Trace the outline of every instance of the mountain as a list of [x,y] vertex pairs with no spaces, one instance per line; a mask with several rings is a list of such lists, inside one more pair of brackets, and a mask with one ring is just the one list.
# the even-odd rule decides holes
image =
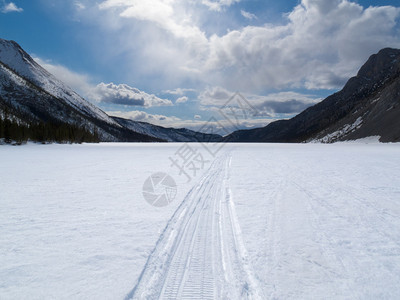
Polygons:
[[16,42],[0,39],[0,122],[3,118],[15,121],[14,127],[24,126],[15,130],[23,131],[46,127],[45,131],[51,130],[55,126],[48,126],[44,124],[56,124],[57,131],[54,135],[60,135],[60,131],[73,131],[72,136],[86,134],[78,131],[82,128],[89,133],[95,134],[99,141],[130,142],[153,142],[157,141],[180,142],[217,142],[222,140],[222,136],[201,133],[182,128],[183,129],[166,128],[143,122],[139,122],[110,116],[94,105],[83,98],[43,68],[30,57]]
[[400,50],[387,48],[371,56],[355,76],[348,81],[342,90],[330,96],[291,119],[276,121],[262,128],[236,131],[224,138],[220,136],[200,133],[186,129],[165,128],[150,124],[109,116],[99,108],[87,101],[35,62],[16,42],[0,39],[0,134],[3,135],[5,127],[24,132],[41,130],[63,139],[65,135],[81,141],[150,142],[160,141],[177,142],[217,142],[222,140],[232,142],[332,142],[357,139],[372,136],[379,136],[381,142],[400,142]]
[[330,143],[338,141],[353,140],[373,136],[380,136],[380,142],[400,142],[400,49],[385,48],[370,57],[366,63],[362,66],[357,75],[349,80],[342,90],[328,97],[321,102],[311,107],[289,120],[281,120],[271,123],[265,127],[248,130],[239,130],[227,136],[227,140],[234,142],[280,142],[285,143],[318,141]]
[[168,142],[219,142],[223,140],[222,136],[215,134],[210,134],[202,133],[194,131],[184,128],[177,129],[173,128],[167,128],[151,124],[144,122],[135,121],[116,117],[112,117],[118,124],[131,130],[146,135],[164,140]]
[[57,124],[57,126],[68,125],[74,128],[82,128],[97,135],[101,141],[126,141],[139,142],[161,141],[163,140],[132,131],[122,126],[100,109],[84,99],[58,79],[48,72],[33,60],[16,42],[0,39],[0,116],[10,119],[29,128],[33,124]]

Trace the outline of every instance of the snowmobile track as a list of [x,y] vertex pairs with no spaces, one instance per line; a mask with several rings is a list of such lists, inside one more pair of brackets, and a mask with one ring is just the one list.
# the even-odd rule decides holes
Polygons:
[[215,160],[198,184],[193,187],[168,223],[147,262],[135,288],[127,295],[126,299],[259,299],[263,298],[258,294],[258,285],[249,266],[246,252],[241,236],[240,228],[228,184],[231,156],[226,152]]

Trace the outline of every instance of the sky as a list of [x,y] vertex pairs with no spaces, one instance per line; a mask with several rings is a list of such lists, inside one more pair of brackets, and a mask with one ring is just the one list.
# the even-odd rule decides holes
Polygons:
[[168,127],[184,127],[204,131],[209,124],[228,132],[240,128],[261,127],[276,119],[290,118],[342,88],[349,78],[356,75],[358,70],[369,56],[386,47],[400,48],[400,1],[338,0],[150,0],[38,0],[34,1],[16,0],[0,0],[0,38],[16,41],[40,64],[88,100],[112,115],[148,122]]

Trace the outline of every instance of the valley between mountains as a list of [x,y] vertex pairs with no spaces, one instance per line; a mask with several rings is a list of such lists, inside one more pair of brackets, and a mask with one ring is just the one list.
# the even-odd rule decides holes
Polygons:
[[[239,130],[223,136],[210,132],[197,132],[183,128],[166,128],[147,123],[109,116],[96,106],[83,98],[39,65],[16,42],[0,39],[0,135],[7,140],[42,140],[46,142],[69,140],[76,142],[212,142],[292,143],[311,142],[333,143],[338,141],[355,140],[377,135],[381,142],[400,142],[400,50],[396,49],[386,48],[371,56],[361,68],[356,76],[352,77],[341,90],[290,119],[272,122],[264,127],[246,130]],[[46,125],[51,134],[47,136],[30,133],[30,129]]]

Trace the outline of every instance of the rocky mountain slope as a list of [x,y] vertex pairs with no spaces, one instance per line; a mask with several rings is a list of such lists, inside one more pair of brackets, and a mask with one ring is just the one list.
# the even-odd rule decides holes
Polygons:
[[37,122],[48,123],[67,124],[94,132],[98,135],[101,141],[160,141],[162,140],[132,131],[120,125],[99,108],[84,99],[40,66],[15,42],[0,39],[0,113],[22,124],[29,124]]
[[213,142],[221,140],[222,136],[204,134],[185,129],[164,128],[147,123],[123,119],[109,116],[99,108],[87,101],[35,62],[16,42],[0,39],[0,118],[7,113],[7,117],[21,124],[35,124],[35,122],[48,123],[67,124],[96,133],[101,141],[138,142],[166,141],[171,142],[200,142],[209,141]]
[[317,141],[330,143],[338,141],[353,140],[373,136],[380,136],[380,142],[400,142],[400,50],[396,49],[386,48],[371,56],[359,71],[357,75],[349,80],[342,90],[328,97],[321,102],[307,109],[290,120],[282,120],[271,123],[265,127],[249,130],[236,131],[227,137],[228,141],[239,142],[306,142]]

